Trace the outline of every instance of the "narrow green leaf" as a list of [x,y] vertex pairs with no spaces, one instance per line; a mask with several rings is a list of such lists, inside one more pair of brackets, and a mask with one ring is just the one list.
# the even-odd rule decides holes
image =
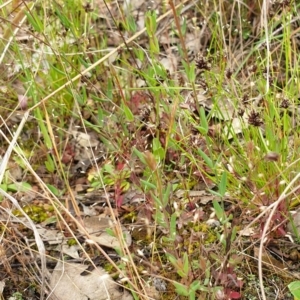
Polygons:
[[47,149],[51,150],[53,148],[52,146],[52,142],[47,129],[45,125],[45,122],[42,116],[41,112],[39,108],[38,107],[35,111],[35,116],[38,122],[39,127],[41,131],[45,144]]
[[226,192],[227,182],[227,173],[225,172],[223,172],[219,186],[219,192],[222,196],[222,197],[224,196]]
[[137,31],[137,27],[135,18],[131,15],[127,15],[129,16],[126,19],[126,24],[128,29],[127,30],[133,33],[135,33]]
[[238,228],[237,230],[237,226],[234,226],[232,230],[231,237],[231,241],[232,243],[235,239],[237,234]]
[[59,196],[60,194],[58,189],[52,185],[50,184],[46,184],[46,185],[51,192],[56,196]]
[[176,235],[177,218],[176,213],[174,213],[171,215],[170,224],[170,236],[171,240],[173,240],[174,242]]
[[186,35],[187,27],[187,20],[184,16],[183,18],[183,22],[181,26],[181,29],[182,35]]
[[70,29],[71,25],[71,23],[65,15],[61,13],[59,9],[56,8],[55,11],[55,13],[58,17],[65,28]]
[[140,182],[146,187],[150,189],[156,190],[155,189],[157,188],[156,185],[153,184],[148,181],[141,179],[140,178]]
[[177,282],[173,282],[174,287],[175,285],[176,292],[177,294],[183,296],[187,296],[185,297],[189,296],[189,292],[188,288],[184,285],[181,284]]
[[188,252],[184,252],[183,259],[183,273],[186,275],[184,276],[185,278],[188,277],[189,273],[189,259],[187,253]]
[[174,267],[178,267],[177,259],[172,255],[170,253],[166,253],[166,256],[167,258]]
[[220,221],[222,224],[223,220],[224,222],[225,216],[224,212],[218,201],[214,200],[212,201],[215,212],[217,217]]
[[199,289],[201,285],[201,284],[200,280],[196,280],[192,282],[189,288],[190,290],[195,291],[199,290]]
[[205,134],[207,134],[209,128],[206,116],[205,111],[203,107],[200,107],[200,120],[202,128],[205,130]]
[[207,134],[207,130],[204,128],[200,126],[196,126],[197,130],[203,135],[206,135]]
[[134,116],[129,107],[125,105],[123,105],[123,110],[127,121],[130,122],[134,121]]
[[218,197],[222,198],[222,195],[220,193],[210,189],[207,190],[212,194],[217,196]]
[[21,183],[16,183],[10,184],[7,186],[7,190],[14,192],[25,192],[30,190],[31,189],[31,185],[29,183],[23,182],[19,182]]
[[142,152],[140,152],[135,146],[133,149],[134,154],[140,159],[140,160],[144,165],[148,165],[147,164],[145,160],[145,158]]
[[34,30],[35,31],[39,33],[43,32],[44,28],[42,21],[40,17],[37,17],[36,12],[32,11],[30,12],[32,13],[26,12],[25,13],[30,24],[33,26]]
[[152,143],[153,147],[153,151],[155,151],[161,148],[162,148],[161,144],[158,138],[154,138]]
[[214,164],[212,160],[199,148],[198,150],[197,150],[200,155],[203,159],[209,168],[213,169],[214,168]]
[[163,193],[163,200],[162,198],[163,202],[162,200],[163,204],[162,202],[163,207],[166,207],[167,203],[168,204],[170,196],[172,185],[170,184],[169,183]]
[[104,124],[104,115],[103,111],[99,106],[98,111],[98,112],[97,116],[98,114],[98,118],[97,122],[98,120],[98,126],[99,124],[100,128],[102,128]]

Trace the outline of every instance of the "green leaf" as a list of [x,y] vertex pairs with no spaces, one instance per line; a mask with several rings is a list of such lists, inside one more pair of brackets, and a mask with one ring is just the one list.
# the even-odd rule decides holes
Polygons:
[[147,34],[150,36],[155,33],[157,28],[157,24],[156,19],[157,17],[155,12],[148,11],[146,14],[146,18],[145,19]]
[[102,128],[104,124],[104,113],[102,109],[100,108],[98,108],[98,121],[97,119],[98,123],[99,127],[100,127]]
[[166,223],[164,214],[158,209],[156,209],[154,219],[155,219],[155,223],[163,227],[163,228],[167,228],[168,226],[168,224]]
[[139,60],[142,62],[144,61],[145,54],[143,50],[139,48],[134,48],[132,49],[134,53],[134,54],[137,58]]
[[158,40],[155,34],[157,29],[156,14],[155,12],[148,12],[147,11],[145,20],[147,33],[149,37],[150,51],[151,52],[155,54],[159,53],[159,45]]
[[65,28],[70,29],[71,25],[71,23],[67,17],[63,14],[61,13],[59,9],[55,8],[55,13],[60,20],[63,25]]
[[43,23],[41,18],[36,15],[38,14],[34,11],[29,12],[25,12],[27,18],[29,22],[33,27],[35,32],[36,32],[40,33],[44,31],[44,28]]
[[162,160],[163,159],[165,155],[165,151],[162,147],[160,142],[158,138],[154,138],[152,143],[153,155],[154,155],[156,159]]
[[167,258],[174,267],[178,268],[178,264],[177,260],[174,256],[169,253],[166,253],[166,256]]
[[47,157],[47,161],[46,159],[45,164],[47,171],[49,171],[51,173],[53,173],[55,170],[55,165],[52,159],[51,155],[48,154]]
[[124,112],[126,119],[129,122],[133,122],[134,120],[134,116],[129,107],[125,105],[122,105],[122,108]]
[[200,149],[198,149],[198,152],[205,162],[209,168],[213,169],[214,168],[214,164],[212,160]]
[[292,294],[296,299],[294,300],[299,300],[300,298],[300,281],[295,281],[291,282],[288,286],[289,289]]
[[140,182],[146,187],[150,189],[154,189],[155,190],[157,188],[156,185],[153,184],[148,181],[141,179],[140,178]]
[[171,191],[172,185],[169,183],[163,193],[163,197],[162,202],[163,207],[166,207],[169,201]]
[[115,231],[114,233],[113,229],[109,228],[106,228],[105,230],[107,234],[113,237],[115,237]]
[[213,190],[208,189],[208,190],[210,193],[219,197],[222,198],[222,195],[220,193]]
[[126,20],[126,24],[128,29],[127,30],[133,33],[135,33],[137,29],[136,21],[134,17],[131,15],[129,15]]
[[231,241],[232,243],[235,239],[237,234],[238,228],[237,230],[237,226],[234,226],[232,230],[231,237]]
[[189,259],[187,253],[188,252],[184,252],[183,259],[183,273],[186,275],[184,276],[185,278],[188,277],[189,273]]
[[186,35],[187,27],[187,21],[185,17],[183,17],[183,21],[181,27],[181,29],[182,35]]
[[59,196],[60,194],[59,190],[57,188],[50,184],[46,184],[46,185],[51,192],[56,196]]
[[181,284],[177,282],[173,282],[173,284],[175,287],[175,289],[178,295],[187,296],[185,297],[189,296],[189,292],[188,288],[184,285]]
[[121,188],[122,192],[124,192],[128,191],[130,187],[130,183],[126,181],[123,181],[121,184]]
[[47,149],[51,150],[52,148],[52,142],[47,129],[45,125],[45,121],[43,117],[39,108],[38,107],[35,111],[35,116],[38,122],[39,127],[41,131],[44,141],[45,144]]
[[203,134],[207,134],[209,128],[207,120],[205,113],[205,111],[203,107],[200,107],[200,116],[201,128],[205,129],[204,130],[204,132],[200,132]]
[[31,190],[31,185],[29,183],[25,182],[19,182],[21,183],[16,183],[15,185],[15,183],[7,185],[7,190],[14,192],[25,192],[29,190]]
[[170,223],[170,237],[172,241],[174,241],[176,236],[177,217],[176,214],[177,213],[173,213],[171,216]]
[[116,183],[116,179],[111,177],[112,176],[104,176],[103,181],[104,184],[110,186],[114,185]]
[[140,152],[135,146],[133,149],[134,154],[140,159],[140,161],[145,165],[147,165],[145,158],[142,152]]
[[198,280],[194,280],[196,281],[193,281],[189,288],[189,290],[191,290],[195,292],[195,291],[199,290],[200,286],[201,286],[201,282]]
[[103,170],[108,173],[112,175],[114,175],[115,171],[114,167],[110,164],[106,164],[103,166]]
[[184,62],[186,61],[182,61],[182,63],[185,69],[186,74],[190,83],[195,82],[196,76],[195,67],[196,69],[195,62],[189,63]]
[[8,185],[6,184],[0,184],[0,189],[6,192],[7,192]]
[[217,217],[220,221],[222,224],[225,219],[225,214],[223,208],[222,208],[217,200],[214,200],[212,201],[215,212]]
[[80,95],[79,93],[74,93],[74,98],[78,103],[81,106],[85,105],[87,100],[85,87],[83,86],[81,90],[81,91]]
[[227,182],[227,173],[225,172],[223,172],[220,183],[218,187],[219,187],[219,191],[220,195],[222,195],[223,198],[226,192]]

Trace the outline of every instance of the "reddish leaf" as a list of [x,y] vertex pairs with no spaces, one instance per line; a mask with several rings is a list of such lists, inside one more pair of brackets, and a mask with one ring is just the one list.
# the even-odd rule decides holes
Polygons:
[[116,207],[119,208],[121,207],[124,199],[124,195],[117,194],[116,193],[115,198]]
[[239,292],[233,291],[229,291],[228,295],[230,299],[240,299],[241,298],[241,294]]
[[125,163],[123,162],[119,162],[116,167],[116,170],[119,171],[123,170],[125,166]]

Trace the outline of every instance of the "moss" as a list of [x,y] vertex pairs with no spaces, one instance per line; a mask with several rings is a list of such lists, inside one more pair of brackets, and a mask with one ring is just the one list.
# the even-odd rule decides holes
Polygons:
[[214,242],[218,239],[217,235],[208,224],[204,223],[198,223],[196,224],[192,222],[191,221],[188,225],[188,227],[192,229],[195,232],[200,232],[204,233],[204,237],[203,238],[204,244],[210,244]]
[[114,271],[114,266],[112,264],[108,263],[105,263],[103,267],[106,272],[110,274],[111,273]]
[[[29,204],[22,207],[23,211],[28,215],[31,220],[37,223],[43,222],[44,221],[51,216],[51,214],[54,210],[55,209],[51,206],[49,205],[46,210],[45,207],[40,206],[36,205]],[[17,209],[13,211],[13,214],[17,217],[22,217],[23,215],[21,211]]]
[[196,223],[198,224],[191,222],[189,224],[189,228],[191,228],[196,232],[202,232],[206,233],[210,228],[206,223]]
[[210,231],[206,236],[204,243],[206,244],[210,244],[215,242],[215,240],[216,242],[218,238],[216,234],[212,231]]
[[72,238],[73,239],[69,239],[67,242],[68,246],[72,246],[77,245],[77,243],[76,239]]
[[124,222],[127,223],[135,223],[137,219],[137,212],[135,211],[131,211],[133,212],[130,212],[124,215],[123,218]]

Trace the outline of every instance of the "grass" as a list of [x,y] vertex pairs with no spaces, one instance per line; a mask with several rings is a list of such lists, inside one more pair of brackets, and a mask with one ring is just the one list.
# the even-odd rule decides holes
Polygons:
[[[1,275],[10,278],[3,292],[6,299],[18,292],[25,297],[42,298],[49,292],[46,275],[51,261],[61,259],[49,244],[41,239],[36,229],[39,223],[46,229],[60,228],[67,240],[77,241],[79,255],[94,264],[94,257],[103,256],[102,266],[117,276],[136,299],[268,299],[293,299],[288,287],[297,285],[297,276],[270,256],[268,248],[279,240],[286,242],[286,223],[292,209],[297,208],[299,200],[299,141],[298,92],[298,4],[291,1],[277,1],[267,9],[260,3],[228,1],[224,2],[209,1],[180,5],[173,0],[146,11],[143,3],[140,9],[107,1],[96,5],[72,0],[63,3],[42,1],[25,3],[21,1],[1,2],[1,79],[0,83],[2,163],[0,169],[2,203],[1,235],[4,250],[5,270]],[[112,259],[108,250],[98,245],[85,230],[82,221],[85,216],[77,199],[86,192],[97,193],[105,197],[106,212],[117,225],[108,232],[121,240],[116,259]],[[121,224],[131,229],[133,242],[129,248],[124,241]],[[41,262],[32,267],[24,262],[27,254],[39,257]],[[15,281],[13,262],[22,265],[22,272]],[[77,230],[85,231],[88,238],[84,240]],[[22,170],[21,181],[16,175],[15,169]]]

